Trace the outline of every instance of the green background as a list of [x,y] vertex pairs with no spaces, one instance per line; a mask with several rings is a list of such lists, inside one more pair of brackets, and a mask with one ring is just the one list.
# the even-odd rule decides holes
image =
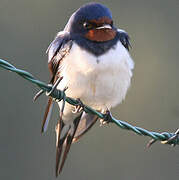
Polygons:
[[[131,54],[135,62],[135,67],[132,85],[124,102],[119,106],[112,110],[113,115],[117,118],[147,129],[160,132],[167,131],[172,132],[179,128],[179,78],[179,59],[178,55],[179,29],[179,0],[142,0],[105,0],[100,1],[111,9],[116,26],[127,31],[131,38],[132,47]],[[32,99],[38,88],[15,74],[2,69],[0,70],[0,179],[9,180],[46,180],[55,179],[55,125],[58,118],[58,107],[54,108],[53,115],[47,133],[42,136],[40,132],[44,109],[47,98],[43,96],[34,104]],[[148,150],[145,146],[150,138],[142,137],[135,135],[134,133],[122,130],[113,124],[105,127],[100,127],[98,122],[82,140],[73,145],[70,152],[62,174],[58,179],[70,179],[89,180],[93,179],[102,180],[114,179],[127,180],[147,180],[151,179],[158,180],[178,179],[179,175],[179,147],[173,148],[169,146],[157,143]],[[46,49],[53,38],[58,31],[62,30],[71,14],[78,8],[87,1],[76,0],[0,0],[0,58],[7,60],[18,67],[26,70],[30,72],[41,80],[48,82],[49,76],[47,65],[47,57],[45,53]]]

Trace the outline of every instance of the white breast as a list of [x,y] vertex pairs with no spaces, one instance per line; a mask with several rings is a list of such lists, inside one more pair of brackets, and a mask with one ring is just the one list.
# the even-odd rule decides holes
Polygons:
[[116,46],[108,51],[103,55],[97,57],[80,48],[77,44],[73,43],[72,47],[69,54],[64,59],[62,63],[61,70],[61,74],[64,78],[57,88],[62,89],[66,86],[68,86],[68,90],[66,92],[67,96],[75,98],[79,98],[86,104],[94,108],[99,109],[104,109],[113,107],[120,103],[125,98],[128,87],[129,88],[132,75],[132,71],[134,64],[128,52],[119,41]]

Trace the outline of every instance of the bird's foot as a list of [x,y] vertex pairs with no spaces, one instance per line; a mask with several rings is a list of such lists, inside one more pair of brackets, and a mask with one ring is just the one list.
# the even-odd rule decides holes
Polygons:
[[84,109],[84,105],[82,101],[78,98],[75,100],[77,100],[77,104],[75,105],[75,109],[71,112],[75,113],[79,113],[83,111]]
[[112,122],[112,116],[110,111],[108,110],[107,109],[105,115],[104,113],[104,118],[102,119],[100,119],[100,126],[108,124],[111,122]]

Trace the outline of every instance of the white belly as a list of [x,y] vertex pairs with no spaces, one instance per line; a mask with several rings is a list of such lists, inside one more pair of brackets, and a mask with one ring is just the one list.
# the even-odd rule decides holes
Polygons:
[[112,49],[107,52],[103,55],[97,57],[81,49],[77,44],[73,43],[72,47],[69,54],[63,60],[60,74],[63,76],[63,80],[58,86],[59,89],[63,89],[66,85],[69,88],[66,92],[67,96],[75,98],[79,98],[86,104],[96,109],[109,109],[114,106],[120,103],[125,98],[128,88],[129,88],[132,75],[132,71],[134,64],[127,50],[123,46],[120,41],[119,43]]

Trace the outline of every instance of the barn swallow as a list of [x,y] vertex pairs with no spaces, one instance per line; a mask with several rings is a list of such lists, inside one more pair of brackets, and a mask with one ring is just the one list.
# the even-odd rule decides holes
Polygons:
[[[121,103],[124,99],[131,82],[132,72],[134,67],[134,63],[129,54],[130,43],[128,34],[123,30],[117,29],[113,23],[111,11],[105,6],[98,3],[87,3],[73,13],[63,31],[59,32],[49,46],[47,50],[48,56],[48,65],[51,76],[50,84],[54,84],[59,78],[63,77],[56,89],[62,90],[67,86],[66,96],[78,99],[85,104],[103,113],[115,106]],[[56,177],[61,172],[63,167],[72,142],[75,142],[81,138],[95,123],[98,119],[97,115],[88,114],[84,112],[77,113],[73,113],[74,106],[66,103],[62,117],[56,127],[57,140],[56,143]],[[52,108],[53,101],[50,96],[46,110],[42,126],[42,132],[46,131]],[[62,103],[61,101],[57,103],[61,109],[62,107]]]

